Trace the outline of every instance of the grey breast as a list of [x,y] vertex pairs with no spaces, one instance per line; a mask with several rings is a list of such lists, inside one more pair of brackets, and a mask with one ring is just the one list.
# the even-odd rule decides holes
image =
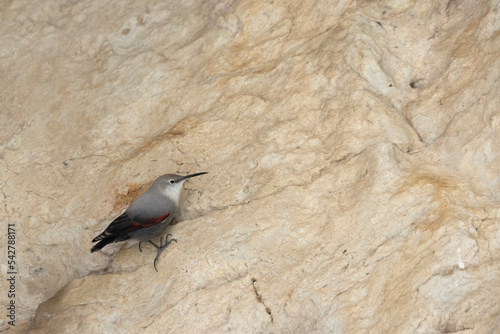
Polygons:
[[145,193],[138,197],[130,206],[127,210],[128,215],[134,220],[139,221],[153,219],[160,217],[170,212],[170,216],[162,223],[146,228],[145,228],[129,233],[130,237],[146,241],[155,237],[163,231],[171,222],[177,206],[165,195],[154,191],[149,190]]

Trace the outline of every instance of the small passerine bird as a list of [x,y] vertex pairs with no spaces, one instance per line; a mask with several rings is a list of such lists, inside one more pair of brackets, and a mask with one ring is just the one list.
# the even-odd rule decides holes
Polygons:
[[91,241],[98,243],[92,247],[91,252],[95,252],[101,249],[108,244],[123,241],[130,239],[136,239],[140,241],[139,248],[142,251],[140,246],[142,241],[147,241],[155,247],[158,252],[154,261],[154,269],[158,271],[156,265],[161,253],[172,241],[176,241],[176,239],[168,239],[170,234],[166,235],[165,244],[160,236],[160,247],[150,240],[157,236],[172,222],[174,214],[178,206],[179,199],[183,183],[188,179],[200,175],[207,174],[207,172],[203,172],[185,176],[170,174],[163,175],[156,179],[148,190],[133,201],[123,214],[118,217],[100,234]]

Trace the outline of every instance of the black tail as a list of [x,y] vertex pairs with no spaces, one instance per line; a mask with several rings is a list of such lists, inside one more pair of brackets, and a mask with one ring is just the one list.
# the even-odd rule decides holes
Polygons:
[[92,247],[91,252],[92,253],[97,251],[101,249],[105,246],[109,244],[110,243],[116,242],[115,239],[116,238],[107,238],[109,239],[104,239],[102,240],[98,243]]
[[[98,239],[100,242],[93,246],[91,250],[91,253],[98,251],[107,245],[111,243],[113,243],[123,241],[129,239],[129,236],[125,235],[121,235],[123,236],[118,236],[110,237],[102,239]],[[93,240],[93,242],[97,241],[97,237]]]
[[92,253],[97,251],[109,244],[126,240],[130,238],[127,233],[130,232],[130,228],[133,223],[126,211],[122,215],[117,218],[101,233],[92,240],[93,243],[99,241],[91,250]]

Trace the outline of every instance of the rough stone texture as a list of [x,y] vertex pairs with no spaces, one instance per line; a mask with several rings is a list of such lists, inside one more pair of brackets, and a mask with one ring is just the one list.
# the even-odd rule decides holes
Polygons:
[[[500,61],[500,5],[498,1],[457,0],[441,1],[125,1],[43,1],[13,0],[0,3],[0,85],[2,221],[16,224],[18,270],[16,327],[9,326],[5,318],[0,319],[0,329],[37,333],[387,333],[500,333]],[[208,175],[186,182],[177,224],[167,230],[179,240],[163,253],[156,274],[152,265],[156,250],[147,245],[140,254],[135,243],[115,244],[98,253],[90,254],[91,240],[159,175],[170,172],[187,173],[209,171]],[[0,280],[2,309],[7,305],[7,281]],[[6,233],[0,235],[2,254],[6,254]],[[6,255],[1,262],[2,275],[7,272]]]

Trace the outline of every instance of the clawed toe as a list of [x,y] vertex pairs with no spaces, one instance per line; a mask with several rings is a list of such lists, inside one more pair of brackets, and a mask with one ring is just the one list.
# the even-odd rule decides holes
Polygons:
[[167,239],[172,236],[171,234],[167,234],[166,238],[165,239],[165,243],[163,243],[163,237],[160,237],[160,246],[157,245],[150,240],[148,242],[152,244],[157,250],[157,254],[154,261],[154,267],[157,272],[158,272],[156,265],[159,260],[160,255],[163,250],[168,247],[169,244],[174,241],[177,242],[177,240],[175,239],[169,239],[171,240]]
[[170,243],[174,241],[177,242],[177,240],[172,238],[173,239],[168,240],[168,236],[169,237],[173,236],[171,234],[167,234],[166,238],[165,239],[165,244],[162,244],[162,237],[160,237],[160,248],[163,249],[167,247]]

